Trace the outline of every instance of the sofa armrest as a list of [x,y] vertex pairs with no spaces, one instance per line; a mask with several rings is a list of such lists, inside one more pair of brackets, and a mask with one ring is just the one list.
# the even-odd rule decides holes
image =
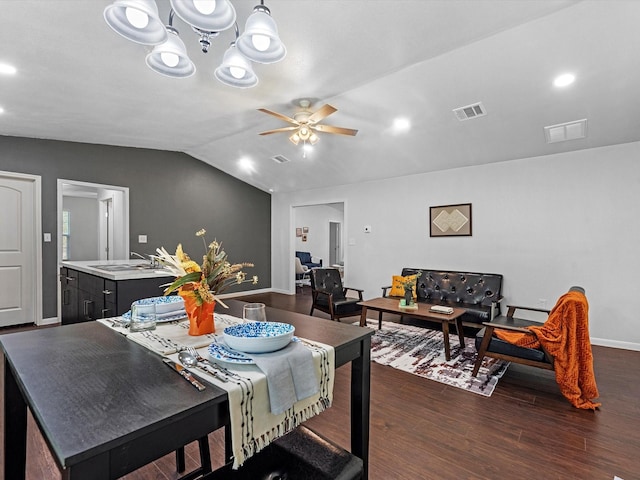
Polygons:
[[318,264],[318,266],[322,267],[323,263],[321,258],[312,256],[311,258],[311,262],[314,263]]

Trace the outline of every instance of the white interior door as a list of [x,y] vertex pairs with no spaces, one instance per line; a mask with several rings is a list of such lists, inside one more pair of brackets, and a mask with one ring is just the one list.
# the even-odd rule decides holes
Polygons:
[[39,208],[40,188],[40,177],[24,176],[0,172],[0,326],[5,326],[29,323],[39,323],[41,315],[41,276],[39,272],[41,260],[40,233],[40,212]]

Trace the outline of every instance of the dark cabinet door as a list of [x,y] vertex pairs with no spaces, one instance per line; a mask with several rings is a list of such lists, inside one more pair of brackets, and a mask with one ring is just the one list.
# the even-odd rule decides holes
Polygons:
[[76,323],[79,321],[78,300],[78,272],[62,267],[60,271],[61,291],[61,323],[64,324]]

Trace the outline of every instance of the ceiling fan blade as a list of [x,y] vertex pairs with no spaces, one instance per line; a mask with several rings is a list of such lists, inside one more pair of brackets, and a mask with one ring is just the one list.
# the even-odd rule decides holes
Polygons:
[[276,117],[289,123],[291,123],[295,125],[300,125],[299,122],[292,118],[286,116],[277,112],[262,108],[258,109],[258,110],[262,112]]
[[358,130],[339,127],[329,125],[318,124],[310,127],[313,129],[321,132],[345,135],[354,136],[358,133]]
[[259,135],[266,135],[276,133],[288,132],[293,130],[297,130],[300,128],[297,126],[293,126],[289,127],[284,127],[267,131],[259,133]]
[[329,104],[325,104],[325,105],[308,117],[307,122],[311,124],[317,123],[328,116],[337,111],[337,109]]

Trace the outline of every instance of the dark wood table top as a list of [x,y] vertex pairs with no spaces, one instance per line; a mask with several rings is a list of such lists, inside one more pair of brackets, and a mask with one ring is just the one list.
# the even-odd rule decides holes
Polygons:
[[52,451],[61,467],[72,465],[126,443],[134,436],[140,436],[169,424],[188,409],[198,408],[205,409],[227,401],[227,392],[207,383],[206,391],[199,392],[175,372],[162,364],[161,357],[97,322],[77,324],[0,336],[6,358],[14,372],[20,389],[27,398],[29,406]]
[[[164,364],[161,357],[96,321],[52,328],[0,335],[0,339],[7,365],[59,465],[63,468],[84,462],[91,458],[162,431],[193,413],[219,412],[211,422],[219,427],[228,422],[228,398],[226,392],[211,384],[201,393]],[[267,307],[267,320],[291,323],[295,326],[297,336],[317,341],[335,347],[336,368],[358,358],[369,358],[362,351],[364,340],[372,335],[372,330]],[[241,317],[243,301],[227,300],[230,310],[216,306],[218,312]]]

